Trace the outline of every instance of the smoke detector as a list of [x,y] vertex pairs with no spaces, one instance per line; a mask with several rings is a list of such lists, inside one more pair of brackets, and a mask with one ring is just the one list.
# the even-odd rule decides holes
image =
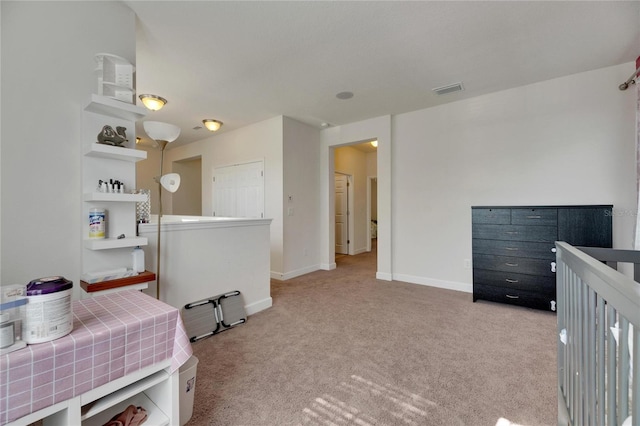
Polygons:
[[464,90],[464,88],[462,84],[462,82],[452,84],[432,89],[432,91],[436,93],[438,95],[443,95]]

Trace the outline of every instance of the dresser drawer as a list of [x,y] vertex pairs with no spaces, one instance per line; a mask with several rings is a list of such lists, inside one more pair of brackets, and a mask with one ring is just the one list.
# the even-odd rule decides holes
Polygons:
[[555,247],[555,242],[536,242],[520,241],[494,240],[472,239],[472,247],[473,253],[521,257],[554,260],[556,255],[550,250]]
[[557,237],[557,227],[553,226],[536,226],[514,225],[503,225],[481,224],[479,225],[474,225],[472,229],[472,237],[478,239],[488,239],[518,241],[545,242],[555,242]]
[[473,269],[478,269],[516,273],[546,276],[555,276],[555,273],[551,271],[551,261],[543,259],[537,259],[516,257],[475,254],[473,256]]
[[492,208],[472,208],[472,223],[477,224],[511,224],[511,209],[507,208],[500,208],[496,209]]
[[549,294],[555,294],[556,288],[556,276],[538,276],[500,271],[494,271],[478,269],[474,269],[473,274],[473,280],[474,286],[477,284],[484,285],[488,285],[510,289],[524,290]]
[[554,208],[525,208],[521,209],[512,209],[511,216],[511,224],[514,225],[547,226],[557,226],[558,220],[558,210]]
[[537,309],[550,310],[555,309],[555,293],[551,294],[546,294],[531,292],[523,290],[516,290],[486,285],[474,285],[474,289],[473,300],[475,301],[479,299],[528,307]]

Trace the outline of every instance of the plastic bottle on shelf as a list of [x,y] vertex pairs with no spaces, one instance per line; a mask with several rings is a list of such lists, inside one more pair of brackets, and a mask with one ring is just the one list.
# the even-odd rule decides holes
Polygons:
[[135,247],[132,253],[133,261],[133,270],[140,273],[145,271],[145,265],[144,252],[139,245],[138,247]]
[[89,211],[89,239],[101,239],[105,238],[106,230],[106,210],[103,208],[91,208]]

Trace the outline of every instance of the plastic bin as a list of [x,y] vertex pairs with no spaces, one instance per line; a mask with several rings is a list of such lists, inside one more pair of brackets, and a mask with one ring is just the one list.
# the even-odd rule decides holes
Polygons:
[[199,361],[196,356],[192,356],[180,367],[179,374],[179,413],[180,425],[183,426],[189,421],[192,416],[193,412],[196,378],[197,365]]

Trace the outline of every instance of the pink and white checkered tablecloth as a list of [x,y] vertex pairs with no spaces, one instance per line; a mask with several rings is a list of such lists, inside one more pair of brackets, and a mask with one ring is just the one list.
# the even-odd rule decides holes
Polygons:
[[76,396],[136,371],[171,358],[170,373],[175,371],[192,356],[192,349],[179,313],[177,309],[135,290],[126,290],[73,302],[74,328],[70,334],[50,342],[30,345],[23,349],[4,355],[0,358],[0,424],[5,424],[28,414]]

